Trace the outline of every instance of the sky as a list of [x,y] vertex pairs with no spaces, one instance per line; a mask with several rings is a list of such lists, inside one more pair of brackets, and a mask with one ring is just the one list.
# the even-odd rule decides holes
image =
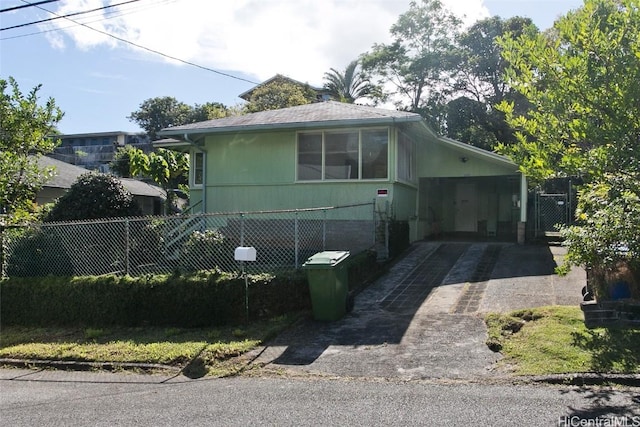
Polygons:
[[[169,96],[190,105],[219,102],[231,107],[243,103],[237,96],[278,73],[315,86],[323,86],[323,74],[333,68],[340,70],[374,45],[390,41],[389,29],[409,7],[410,0],[62,0],[8,11],[3,10],[42,0],[0,0],[0,79],[15,78],[24,94],[40,84],[41,103],[51,96],[66,114],[57,128],[64,134],[120,131],[137,132],[141,129],[127,117],[149,98]],[[557,18],[582,5],[582,0],[443,0],[444,4],[468,23],[491,16],[507,17],[529,16],[541,30],[549,28]],[[64,18],[56,17],[105,7],[122,3],[126,4]]]

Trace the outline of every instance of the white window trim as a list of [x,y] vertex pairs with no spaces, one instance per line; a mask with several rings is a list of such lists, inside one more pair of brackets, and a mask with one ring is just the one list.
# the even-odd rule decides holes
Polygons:
[[[190,187],[195,188],[204,188],[204,182],[206,179],[206,153],[201,151],[195,151],[195,150],[191,152],[191,164],[189,177],[190,179]],[[202,155],[202,182],[198,183],[197,184],[195,180],[196,176],[196,158],[198,155]]]

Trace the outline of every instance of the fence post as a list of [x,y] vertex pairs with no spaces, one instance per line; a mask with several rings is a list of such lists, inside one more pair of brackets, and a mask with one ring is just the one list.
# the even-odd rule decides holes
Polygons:
[[245,215],[244,213],[240,213],[240,246],[244,246],[245,222],[244,224],[245,219]]
[[322,241],[322,249],[323,251],[326,250],[326,236],[327,216],[327,211],[325,208],[323,211],[323,222]]
[[295,265],[296,269],[299,268],[299,217],[299,213],[296,209],[295,213],[294,228],[294,245],[295,261]]
[[130,223],[129,219],[125,219],[125,246],[126,244],[125,251],[125,275],[129,275],[130,273]]
[[390,238],[389,233],[390,235],[389,219],[390,215],[389,210],[389,202],[385,200],[385,244],[386,258],[390,258]]
[[2,279],[6,278],[5,253],[5,242],[4,238],[5,230],[4,224],[0,221],[0,279]]

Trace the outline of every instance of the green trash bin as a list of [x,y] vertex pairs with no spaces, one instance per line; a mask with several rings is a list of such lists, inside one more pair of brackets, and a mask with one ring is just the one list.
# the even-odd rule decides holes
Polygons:
[[326,251],[317,253],[309,258],[302,266],[306,270],[312,305],[313,315],[316,320],[327,321],[332,321],[337,320],[344,316],[347,310],[348,288],[348,272],[346,260],[350,253],[347,251]]

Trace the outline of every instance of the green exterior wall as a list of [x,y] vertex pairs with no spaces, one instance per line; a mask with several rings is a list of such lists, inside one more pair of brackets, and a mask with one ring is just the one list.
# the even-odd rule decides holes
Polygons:
[[[297,135],[295,131],[249,133],[208,136],[205,141],[206,159],[206,212],[244,212],[322,207],[375,202],[380,209],[384,209],[384,202],[389,201],[394,207],[393,211],[398,219],[406,219],[415,214],[415,204],[417,187],[395,182],[392,178],[376,180],[310,181],[296,181],[296,147]],[[389,177],[396,175],[395,132],[390,132],[389,151]],[[202,199],[201,190],[193,188],[191,192],[192,204]],[[377,196],[377,189],[386,189],[389,196],[382,198]],[[368,217],[362,219],[370,219],[370,211],[363,210]]]
[[[297,134],[295,130],[288,130],[209,135],[205,138],[203,148],[206,152],[205,187],[191,189],[192,206],[206,199],[206,212],[249,212],[339,206],[373,202],[375,211],[387,214],[395,219],[409,221],[411,241],[429,236],[434,230],[434,217],[438,220],[438,227],[440,232],[455,232],[458,226],[455,222],[457,182],[473,180],[479,199],[472,215],[477,219],[477,232],[485,231],[498,222],[510,229],[516,225],[518,213],[511,204],[511,198],[518,186],[516,166],[485,152],[448,142],[428,133],[404,128],[403,132],[410,135],[415,141],[412,176],[413,182],[398,182],[397,177],[398,149],[396,129],[392,127],[389,134],[388,179],[371,180],[296,181],[297,149]],[[357,210],[356,217],[340,217],[340,213],[333,219],[348,220],[370,220],[374,214],[371,208]],[[378,189],[384,189],[389,193],[384,197],[378,197]],[[336,128],[324,128],[316,130],[332,130]],[[194,207],[194,213],[202,211]]]

